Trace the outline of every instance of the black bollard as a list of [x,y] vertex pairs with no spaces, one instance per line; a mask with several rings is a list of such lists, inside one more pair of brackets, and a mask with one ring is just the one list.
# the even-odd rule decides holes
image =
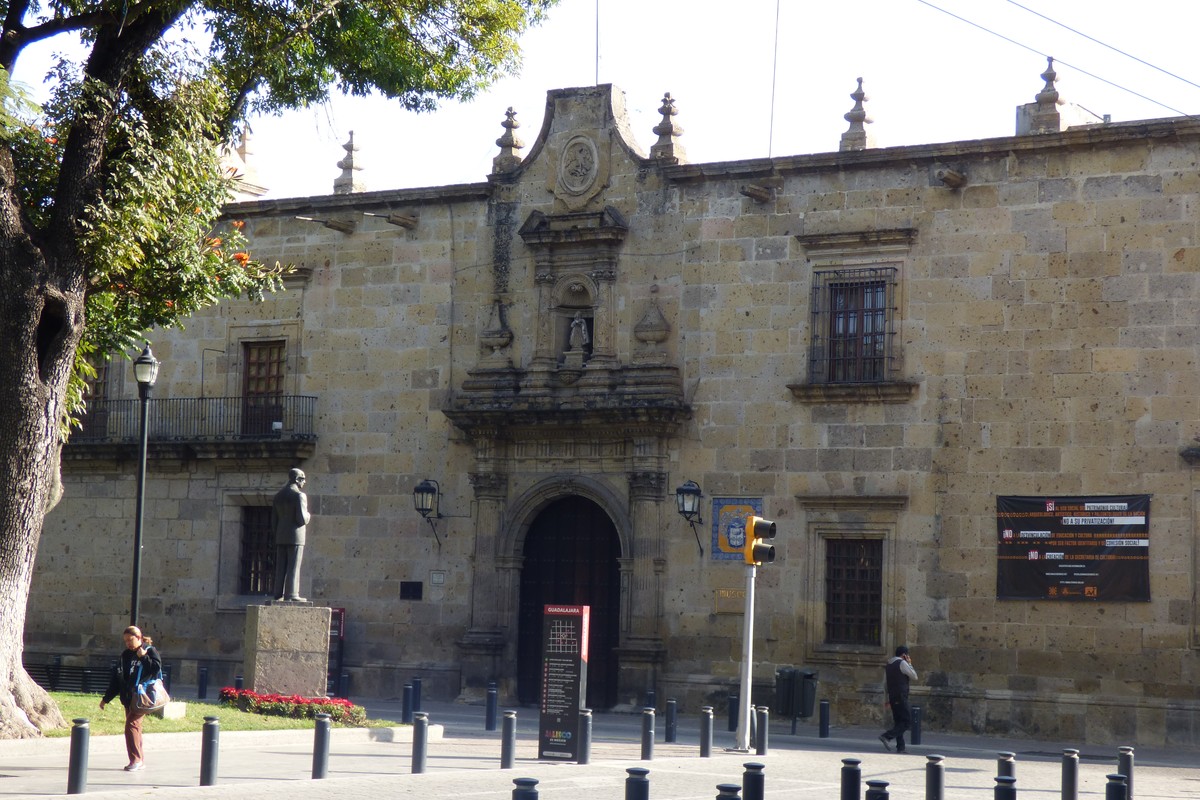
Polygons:
[[700,722],[700,757],[707,758],[711,757],[713,737],[714,715],[712,706],[703,706],[701,711]]
[[198,682],[197,699],[202,700],[206,699],[207,695],[208,679],[208,670],[205,666],[198,669]]
[[338,683],[338,697],[348,699],[350,693],[349,689],[350,681],[350,675],[347,673],[341,673]]
[[668,743],[675,743],[677,740],[677,701],[673,698],[666,700],[666,708],[665,737],[664,741]]
[[734,695],[728,695],[728,731],[733,732],[737,730],[738,718],[738,709],[739,703],[738,696]]
[[648,777],[649,770],[645,768],[634,767],[626,769],[627,775],[625,786],[625,800],[649,800],[649,781]]
[[1015,753],[1011,752],[1003,751],[998,753],[996,775],[1002,777],[1016,777]]
[[842,759],[840,800],[861,800],[861,760],[853,758]]
[[403,688],[402,703],[402,724],[413,724],[413,687],[411,683],[406,683]]
[[653,690],[649,690],[646,695],[646,699],[645,706],[652,708],[657,708],[656,696],[656,692]]
[[743,800],[764,800],[765,778],[764,773],[765,765],[755,762],[749,762],[744,764],[745,771],[743,775]]
[[579,713],[580,719],[580,737],[578,749],[577,763],[583,765],[590,763],[590,757],[592,737],[592,713],[591,709],[581,709]]
[[161,677],[163,681],[163,684],[169,694],[171,690],[172,682],[171,683],[172,675],[172,666],[164,664],[161,668]]
[[513,780],[515,787],[512,791],[512,800],[538,800],[538,793],[536,787],[538,783],[538,779],[528,778],[518,778]]
[[867,780],[867,789],[864,800],[888,800],[889,794],[887,790],[888,782],[880,780]]
[[237,690],[242,690],[244,687],[244,680],[242,675],[235,675],[234,682],[234,688]]
[[1134,800],[1134,748],[1131,746],[1122,746],[1118,748],[1118,766],[1117,773],[1125,776],[1126,793],[1128,800]]
[[719,784],[715,787],[719,790],[715,800],[738,800],[741,787],[736,784]]
[[201,763],[200,772],[200,786],[211,786],[216,785],[218,772],[219,737],[219,718],[215,716],[205,716],[202,731]]
[[70,743],[67,794],[81,794],[86,792],[90,734],[89,719],[85,718],[74,718],[70,738]]
[[827,700],[821,700],[819,706],[819,738],[830,738],[830,702]]
[[1079,758],[1079,749],[1064,749],[1062,763],[1061,800],[1078,800]]
[[655,735],[655,709],[651,707],[644,707],[642,717],[641,760],[645,761],[653,760],[653,754]]
[[926,774],[926,791],[925,800],[944,800],[944,779],[945,775],[944,756],[936,754],[927,755]]
[[913,706],[911,710],[911,723],[910,742],[914,745],[921,745],[922,741],[922,706]]
[[488,684],[486,695],[485,726],[485,731],[494,731],[497,729],[498,707],[498,692],[496,683],[493,681]]
[[413,694],[412,709],[414,713],[421,711],[422,681],[420,677],[415,677],[410,680],[413,687]]
[[315,718],[314,743],[312,766],[312,779],[325,779],[328,774],[328,765],[330,744],[331,716],[326,713],[318,713]]
[[516,741],[516,728],[517,712],[513,710],[505,710],[502,729],[500,769],[512,769],[514,764]]
[[1107,774],[1108,782],[1105,789],[1105,800],[1129,800],[1128,789],[1126,781],[1126,776],[1119,774]]
[[759,706],[756,710],[757,720],[756,729],[757,733],[756,744],[756,755],[767,755],[769,742],[769,708],[766,706]]
[[414,723],[412,758],[412,774],[420,774],[425,772],[426,766],[428,731],[428,714],[423,712],[414,712]]
[[1016,800],[1017,796],[1016,781],[1016,777],[1002,775],[998,775],[994,779],[996,783],[993,796],[994,800]]

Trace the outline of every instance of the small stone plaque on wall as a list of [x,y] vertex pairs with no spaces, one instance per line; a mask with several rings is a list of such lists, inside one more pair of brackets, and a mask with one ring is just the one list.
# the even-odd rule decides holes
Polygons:
[[744,614],[745,606],[746,592],[745,588],[717,588],[714,595],[714,614]]

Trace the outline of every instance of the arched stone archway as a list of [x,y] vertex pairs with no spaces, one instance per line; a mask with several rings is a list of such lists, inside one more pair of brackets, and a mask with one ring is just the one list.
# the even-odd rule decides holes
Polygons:
[[612,519],[596,502],[578,495],[565,495],[547,504],[529,524],[521,540],[523,553],[518,606],[517,635],[517,694],[522,703],[534,704],[540,701],[542,609],[547,604],[578,604],[591,606],[587,704],[590,708],[609,708],[617,703],[618,649],[620,640],[621,590],[620,568],[621,542]]

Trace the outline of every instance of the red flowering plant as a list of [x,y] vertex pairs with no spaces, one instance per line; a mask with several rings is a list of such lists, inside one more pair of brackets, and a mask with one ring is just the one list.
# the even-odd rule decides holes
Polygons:
[[317,714],[325,713],[330,715],[332,721],[344,725],[361,727],[366,725],[366,713],[364,707],[355,705],[345,698],[318,697],[308,698],[297,695],[259,694],[251,690],[224,687],[219,692],[219,704],[235,707],[239,710],[251,713],[299,718],[315,718]]

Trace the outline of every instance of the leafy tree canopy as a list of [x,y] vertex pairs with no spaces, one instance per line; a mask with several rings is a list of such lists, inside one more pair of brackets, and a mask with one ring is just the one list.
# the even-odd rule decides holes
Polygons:
[[[261,265],[248,251],[237,221],[220,221],[236,177],[222,170],[219,148],[229,143],[245,115],[319,102],[333,89],[357,95],[376,90],[412,110],[431,110],[441,98],[467,97],[517,66],[517,37],[556,0],[0,0],[0,409],[0,617],[0,739],[36,735],[40,729],[64,724],[61,714],[21,666],[23,624],[42,519],[62,491],[57,471],[66,418],[80,410],[91,359],[139,349],[137,341],[151,329],[179,324],[186,316],[225,297],[253,295],[277,288],[284,267]],[[60,36],[77,38],[86,52],[76,63],[63,58],[50,77],[51,100],[38,111],[8,78],[28,46]]]

